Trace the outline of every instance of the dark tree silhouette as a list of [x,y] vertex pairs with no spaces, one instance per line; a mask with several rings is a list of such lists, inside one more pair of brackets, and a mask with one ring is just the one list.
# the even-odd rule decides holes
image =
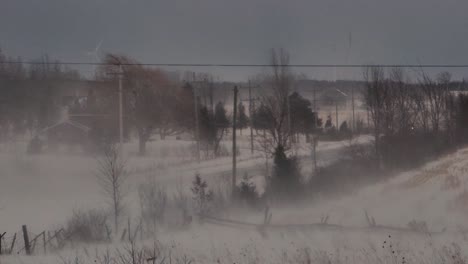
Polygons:
[[238,108],[237,121],[236,126],[241,132],[242,135],[242,130],[248,127],[250,120],[249,122],[249,118],[246,114],[246,110],[244,105],[241,101],[238,105],[237,110]]

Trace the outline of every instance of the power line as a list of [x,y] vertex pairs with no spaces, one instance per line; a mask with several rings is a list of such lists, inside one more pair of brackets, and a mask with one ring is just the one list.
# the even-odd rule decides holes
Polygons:
[[[153,66],[176,67],[254,67],[271,67],[271,64],[244,64],[222,63],[123,63],[119,64],[100,62],[56,62],[24,61],[0,61],[0,64],[16,64],[39,65],[56,65],[60,64],[65,65],[74,65],[78,66],[82,65],[97,66],[116,66],[120,65],[125,66]],[[287,65],[274,65],[281,67],[308,68],[364,68],[371,67],[394,68],[400,67],[401,68],[468,68],[468,64],[289,64]]]

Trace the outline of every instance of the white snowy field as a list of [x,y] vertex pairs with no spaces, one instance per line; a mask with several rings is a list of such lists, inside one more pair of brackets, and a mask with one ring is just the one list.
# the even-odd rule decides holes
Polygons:
[[[468,149],[462,149],[426,165],[420,169],[403,173],[385,182],[364,188],[350,195],[337,199],[322,199],[285,206],[272,206],[272,225],[319,223],[322,216],[329,216],[328,223],[354,228],[341,230],[301,229],[270,230],[264,233],[252,228],[237,228],[214,225],[193,223],[187,230],[161,230],[154,239],[140,242],[153,250],[155,241],[161,257],[170,255],[176,263],[189,263],[182,261],[185,257],[198,263],[412,263],[456,263],[463,263],[456,250],[460,250],[462,255],[468,253],[468,241],[463,231],[468,229]],[[32,232],[40,232],[63,224],[75,208],[105,208],[104,201],[95,180],[96,160],[92,156],[47,154],[36,156],[26,156],[15,146],[16,151],[7,151],[9,146],[4,146],[0,159],[1,180],[0,189],[0,231],[18,232],[22,224],[27,224]],[[137,210],[136,186],[150,174],[155,174],[158,181],[169,189],[173,188],[181,181],[187,189],[196,171],[213,184],[220,175],[230,175],[231,161],[229,157],[206,161],[199,164],[194,160],[171,158],[172,149],[161,151],[166,147],[175,146],[183,150],[188,142],[155,141],[149,147],[149,156],[144,158],[131,155],[137,148],[130,143],[125,147],[129,153],[128,163],[131,169],[131,182],[127,204]],[[104,255],[107,250],[113,254],[127,246],[124,242],[110,245],[85,245],[67,249],[57,254],[43,255],[39,252],[34,256],[15,255],[0,257],[0,263],[93,263]],[[364,211],[374,218],[378,225],[406,228],[411,221],[424,221],[433,235],[417,233],[383,230],[371,231],[357,228],[367,226]],[[250,151],[242,149],[239,164],[241,170],[257,171],[260,175],[265,161],[259,153],[251,156]],[[319,144],[319,156],[326,157],[319,162],[325,163],[332,161],[349,142],[328,142]],[[223,217],[258,224],[263,222],[263,212],[231,211]],[[310,169],[310,162],[305,154],[309,151],[304,147],[301,161],[305,170]],[[249,147],[245,137],[241,144]]]

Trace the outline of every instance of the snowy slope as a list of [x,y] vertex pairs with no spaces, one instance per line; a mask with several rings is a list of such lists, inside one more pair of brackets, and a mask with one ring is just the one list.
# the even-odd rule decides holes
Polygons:
[[[367,225],[364,216],[364,209],[376,219],[377,224],[399,227],[406,227],[411,220],[426,221],[430,230],[435,231],[447,230],[434,236],[411,233],[383,231],[349,230],[332,231],[328,230],[314,230],[270,231],[265,234],[254,229],[226,227],[208,224],[193,224],[189,230],[161,230],[156,239],[167,256],[168,251],[173,258],[187,256],[199,263],[309,263],[306,259],[311,258],[317,263],[328,263],[329,259],[342,263],[401,263],[401,258],[417,260],[412,263],[459,263],[443,261],[447,257],[451,259],[457,247],[468,249],[467,240],[459,230],[468,228],[468,199],[462,200],[468,178],[468,149],[463,149],[428,164],[421,169],[403,173],[388,181],[362,189],[354,194],[340,199],[315,201],[296,205],[286,208],[272,207],[272,224],[317,223],[323,215],[330,215],[329,223],[347,226],[362,227]],[[96,254],[102,254],[107,248],[112,252],[125,246],[121,244],[99,246],[87,246],[70,249],[60,253],[62,259],[55,256],[13,256],[5,257],[6,263],[66,263],[64,259],[74,264],[77,256],[85,263],[93,263]],[[262,223],[263,213],[232,213],[225,217],[256,223]],[[147,246],[152,245],[153,241],[144,241]],[[389,251],[387,244],[391,244],[393,248]]]

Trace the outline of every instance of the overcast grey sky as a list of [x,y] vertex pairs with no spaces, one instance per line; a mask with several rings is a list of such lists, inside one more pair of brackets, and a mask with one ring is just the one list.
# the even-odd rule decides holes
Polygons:
[[[64,61],[90,61],[94,59],[85,52],[93,49],[103,38],[102,51],[125,53],[143,62],[170,63],[266,63],[269,48],[282,47],[288,50],[294,63],[419,63],[468,64],[468,1],[464,0],[238,0],[32,0],[0,0],[0,46],[7,54],[20,55],[25,59],[33,58],[45,53]],[[219,69],[215,71],[221,78],[236,80],[246,78],[254,69]],[[310,77],[325,78],[330,75],[321,71],[305,71]],[[350,32],[352,36],[351,48],[349,50],[349,36]],[[467,76],[459,73],[455,73],[456,77]]]

